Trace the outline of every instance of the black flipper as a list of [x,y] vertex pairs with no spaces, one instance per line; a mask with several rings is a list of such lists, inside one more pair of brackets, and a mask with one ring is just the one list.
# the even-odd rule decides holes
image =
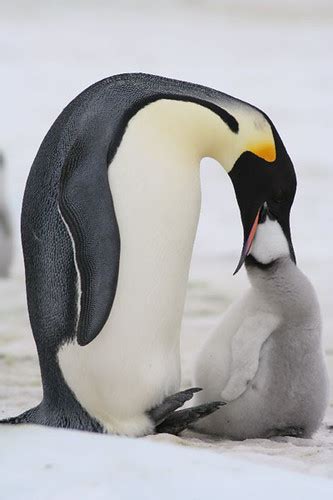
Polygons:
[[[79,345],[86,345],[96,337],[104,325],[109,315],[116,292],[119,265],[120,245],[119,232],[108,180],[107,156],[104,150],[98,147],[90,148],[81,140],[72,147],[63,168],[60,186],[59,201],[59,208],[62,216],[67,225],[75,247],[75,258],[80,277],[81,296],[80,301],[80,310],[77,331],[77,340]],[[96,163],[100,164],[100,168],[96,168]]]

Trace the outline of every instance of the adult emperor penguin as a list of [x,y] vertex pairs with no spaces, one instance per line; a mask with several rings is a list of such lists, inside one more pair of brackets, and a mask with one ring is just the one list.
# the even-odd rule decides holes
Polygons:
[[4,187],[5,185],[4,173],[5,167],[5,162],[3,156],[0,151],[0,277],[7,277],[9,273],[13,250],[13,246],[11,226],[8,211],[6,206],[5,191]]
[[[200,160],[209,155],[220,162],[233,182],[244,228],[244,244],[239,266],[244,262],[253,234],[253,223],[262,204],[278,195],[284,196],[288,207],[292,202],[296,182],[292,163],[274,126],[265,114],[251,105],[207,87],[145,74],[125,74],[111,77],[92,85],[69,104],[54,123],[41,145],[28,178],[22,209],[22,233],[28,304],[31,324],[38,351],[43,387],[43,400],[39,405],[9,422],[30,422],[137,436],[166,429],[177,433],[192,420],[217,409],[218,403],[172,413],[198,389],[190,389],[174,396],[180,385],[180,328],[191,256],[200,210]],[[290,234],[288,213],[282,226],[286,234]]]
[[283,210],[278,203],[262,208],[259,225],[248,257],[245,262],[252,288],[227,310],[220,324],[204,345],[195,366],[195,380],[205,388],[197,398],[202,403],[215,397],[224,399],[228,404],[222,409],[200,421],[197,425],[200,430],[234,439],[261,438],[283,435],[310,437],[318,428],[323,418],[328,401],[328,378],[321,338],[321,315],[315,291],[307,278],[296,266],[290,253],[290,244],[279,223]]

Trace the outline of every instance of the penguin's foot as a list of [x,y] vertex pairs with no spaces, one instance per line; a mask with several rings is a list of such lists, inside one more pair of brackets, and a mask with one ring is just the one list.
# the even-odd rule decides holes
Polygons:
[[276,437],[280,436],[293,437],[300,438],[304,437],[305,433],[305,429],[301,427],[295,427],[289,426],[291,427],[287,427],[279,429],[274,429],[270,432],[268,437]]
[[226,403],[219,401],[204,404],[194,407],[177,411],[176,410],[184,405],[185,402],[191,400],[194,394],[202,390],[201,388],[192,388],[177,393],[166,398],[161,404],[154,408],[148,414],[155,424],[155,433],[167,433],[176,435],[178,434],[200,419],[213,413]]

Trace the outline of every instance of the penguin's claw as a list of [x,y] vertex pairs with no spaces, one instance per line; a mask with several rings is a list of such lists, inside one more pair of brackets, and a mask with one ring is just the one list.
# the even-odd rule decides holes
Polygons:
[[208,403],[200,405],[190,408],[178,411],[175,411],[160,424],[156,428],[156,433],[167,433],[177,435],[186,429],[192,424],[200,419],[209,415],[213,413],[226,404],[225,402],[219,401]]
[[193,397],[194,394],[202,390],[201,388],[191,388],[167,397],[161,404],[149,411],[149,415],[155,424],[155,429],[156,433],[168,433],[177,435],[184,430],[191,424],[204,417],[209,415],[217,410],[226,403],[222,402],[213,402],[182,410],[175,411],[182,406]]
[[184,403],[188,401],[192,398],[194,394],[201,391],[203,389],[195,387],[197,388],[192,388],[179,392],[167,397],[161,404],[149,411],[149,415],[157,426],[161,423],[168,417],[176,410],[184,405]]
[[294,427],[290,426],[292,427],[288,427],[272,429],[270,433],[267,437],[272,438],[281,436],[300,438],[304,437],[305,430],[301,427]]

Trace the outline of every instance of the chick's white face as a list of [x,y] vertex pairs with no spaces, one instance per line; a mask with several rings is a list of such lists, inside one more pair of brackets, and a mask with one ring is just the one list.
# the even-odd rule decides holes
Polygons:
[[253,256],[257,261],[263,264],[267,264],[279,258],[290,255],[288,243],[280,225],[276,220],[272,220],[267,217],[265,222],[259,224],[257,228],[255,236],[249,254]]

